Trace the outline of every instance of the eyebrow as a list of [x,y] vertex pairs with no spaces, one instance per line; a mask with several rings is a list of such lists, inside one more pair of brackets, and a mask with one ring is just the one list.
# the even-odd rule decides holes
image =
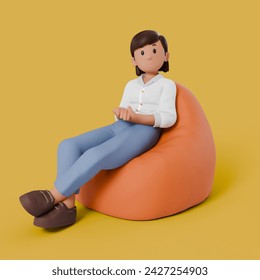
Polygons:
[[156,46],[156,43],[155,43],[153,44],[152,45],[152,46]]

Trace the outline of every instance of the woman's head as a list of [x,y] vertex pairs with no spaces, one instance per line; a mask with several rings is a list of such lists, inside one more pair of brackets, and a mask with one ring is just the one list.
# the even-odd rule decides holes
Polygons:
[[140,32],[134,36],[131,42],[130,47],[130,51],[133,59],[133,63],[136,68],[136,73],[139,77],[143,73],[152,72],[152,73],[160,71],[164,71],[165,72],[169,71],[169,65],[168,58],[169,60],[168,46],[167,42],[164,36],[160,35],[155,31],[149,30],[144,31]]

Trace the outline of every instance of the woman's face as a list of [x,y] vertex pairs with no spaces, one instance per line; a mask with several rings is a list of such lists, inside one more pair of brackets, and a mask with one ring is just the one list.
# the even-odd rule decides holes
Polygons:
[[138,66],[142,71],[148,74],[157,74],[159,69],[161,68],[165,61],[168,61],[169,57],[169,53],[165,53],[165,51],[160,41],[158,41],[150,45],[147,45],[138,49],[137,48],[134,52],[134,56],[133,61],[134,66]]

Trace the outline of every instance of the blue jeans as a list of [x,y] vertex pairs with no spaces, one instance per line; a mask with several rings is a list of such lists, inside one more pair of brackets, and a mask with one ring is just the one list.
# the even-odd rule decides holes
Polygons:
[[83,134],[72,138],[67,139],[61,142],[58,148],[58,168],[57,177],[54,185],[61,194],[67,197],[78,192],[81,186],[87,182],[101,170],[108,170],[117,168],[125,164],[132,159],[140,155],[153,147],[157,142],[160,136],[161,129],[146,125],[136,124],[119,120],[112,124]]

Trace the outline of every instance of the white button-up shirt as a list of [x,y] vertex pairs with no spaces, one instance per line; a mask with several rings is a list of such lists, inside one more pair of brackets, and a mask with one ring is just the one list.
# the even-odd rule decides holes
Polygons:
[[119,107],[127,108],[129,105],[136,113],[143,114],[153,114],[155,119],[154,127],[168,128],[172,126],[176,122],[177,116],[175,104],[176,96],[176,87],[175,83],[171,80],[163,77],[161,74],[158,74],[146,83],[143,82],[142,75],[137,78],[133,80],[129,81],[125,87],[122,99]]

